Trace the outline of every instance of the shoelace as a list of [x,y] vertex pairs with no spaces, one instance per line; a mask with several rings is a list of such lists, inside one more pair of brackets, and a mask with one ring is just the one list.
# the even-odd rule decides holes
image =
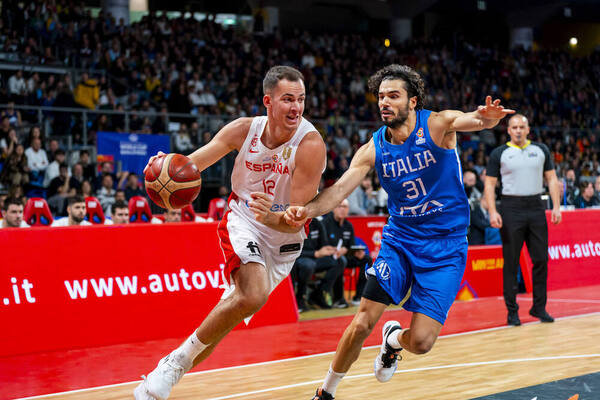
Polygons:
[[397,360],[399,356],[401,361],[402,357],[399,355],[400,351],[400,350],[393,349],[392,347],[387,344],[386,345],[386,351],[383,353],[381,357],[383,365],[383,368],[390,368],[396,360]]
[[318,389],[317,393],[316,393],[314,398],[311,400],[322,400],[333,399],[333,397],[326,397],[322,388],[320,389]]
[[172,384],[175,385],[179,381],[181,377],[184,373],[184,368],[176,363],[172,363],[170,360],[166,360],[162,367],[164,369],[165,375],[170,379]]

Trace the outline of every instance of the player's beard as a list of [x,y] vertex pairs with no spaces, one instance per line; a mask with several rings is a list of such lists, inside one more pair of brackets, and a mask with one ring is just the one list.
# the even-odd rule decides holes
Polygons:
[[401,126],[405,123],[407,119],[409,114],[409,110],[408,103],[407,103],[405,108],[403,109],[399,109],[397,114],[394,118],[390,120],[386,120],[382,118],[384,125],[392,129],[395,129]]
[[78,224],[82,224],[80,223],[84,220],[85,216],[79,216],[74,214],[74,215],[71,216],[71,219]]

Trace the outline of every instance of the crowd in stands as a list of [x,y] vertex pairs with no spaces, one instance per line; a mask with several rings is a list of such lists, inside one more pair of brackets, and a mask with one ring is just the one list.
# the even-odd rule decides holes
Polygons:
[[[12,197],[43,193],[55,215],[66,215],[67,199],[76,193],[97,195],[110,216],[110,206],[119,190],[141,190],[138,176],[104,170],[98,175],[88,152],[82,151],[76,156],[62,152],[58,141],[45,138],[71,135],[74,143],[94,145],[94,131],[127,131],[145,133],[168,132],[167,113],[191,114],[195,116],[224,115],[230,118],[265,114],[262,102],[262,80],[265,70],[277,63],[299,66],[306,78],[307,94],[305,117],[315,121],[327,141],[328,163],[323,176],[324,186],[330,186],[346,169],[355,151],[370,138],[362,122],[378,123],[376,98],[366,90],[366,78],[382,65],[394,62],[412,65],[425,77],[427,91],[426,106],[434,110],[450,108],[473,110],[488,93],[528,117],[533,139],[544,142],[551,150],[563,188],[562,204],[583,207],[598,205],[600,132],[600,51],[580,58],[563,51],[488,48],[462,39],[451,44],[441,40],[415,39],[386,48],[380,38],[363,35],[310,33],[297,31],[254,34],[217,24],[213,19],[176,18],[151,14],[128,26],[101,11],[96,18],[78,2],[49,0],[30,2],[8,1],[2,8],[0,31],[0,52],[23,64],[63,66],[86,70],[77,76],[16,70],[0,78],[0,103],[9,105],[0,111],[0,184]],[[508,140],[502,125],[495,130],[460,136],[460,156],[467,178],[465,185],[473,210],[477,209],[489,151],[495,146]],[[386,196],[375,175],[371,175],[349,198],[351,214],[385,213]],[[180,126],[173,135],[174,151],[186,153],[208,142],[221,125],[200,125],[198,120],[174,119]],[[72,107],[99,111],[89,119],[89,143],[82,143],[82,122],[71,113],[43,111],[52,121],[50,133],[32,125],[36,113],[16,110],[14,104]],[[128,121],[122,116],[101,111],[132,111]]]

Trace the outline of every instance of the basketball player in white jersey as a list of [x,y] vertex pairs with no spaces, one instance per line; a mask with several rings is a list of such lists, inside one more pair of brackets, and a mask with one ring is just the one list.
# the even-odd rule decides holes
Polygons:
[[225,291],[221,299],[191,336],[179,347],[159,361],[158,365],[133,392],[137,400],[166,399],[175,385],[187,371],[207,357],[226,334],[242,321],[257,312],[266,302],[270,293],[289,273],[295,260],[300,254],[305,234],[291,227],[285,234],[269,227],[283,226],[282,213],[274,214],[292,205],[304,205],[316,195],[326,160],[326,147],[320,135],[311,123],[303,118],[305,91],[303,75],[296,69],[285,66],[275,66],[268,71],[263,81],[264,101],[268,116],[238,119],[223,127],[209,143],[192,153],[190,157],[201,171],[210,166],[233,150],[239,150],[231,178],[232,194],[229,200],[229,210],[219,224],[218,232],[226,262],[225,271],[231,287]]

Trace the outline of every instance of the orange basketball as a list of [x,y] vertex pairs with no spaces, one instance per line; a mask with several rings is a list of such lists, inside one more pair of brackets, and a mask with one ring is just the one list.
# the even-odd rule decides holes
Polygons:
[[200,172],[194,163],[187,157],[180,154],[171,153],[155,159],[145,173],[145,185],[147,193],[154,203],[163,208],[168,209],[180,209],[191,203],[199,194],[201,187],[201,176]]

